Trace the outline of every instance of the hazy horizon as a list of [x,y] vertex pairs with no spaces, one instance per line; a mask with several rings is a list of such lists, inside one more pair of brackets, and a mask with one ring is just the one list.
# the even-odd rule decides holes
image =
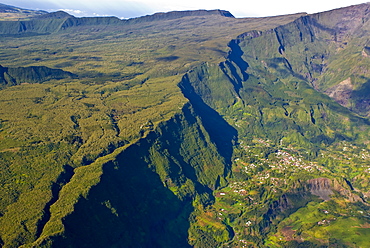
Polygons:
[[27,9],[42,10],[50,12],[62,10],[78,17],[87,16],[116,16],[120,18],[131,18],[162,12],[186,10],[207,9],[207,10],[216,9],[220,9],[230,11],[235,17],[258,17],[282,15],[302,12],[313,13],[320,12],[342,7],[364,3],[362,0],[335,0],[325,1],[313,0],[305,3],[289,0],[274,1],[272,0],[262,0],[257,2],[248,0],[241,2],[236,0],[222,1],[216,0],[212,1],[208,0],[201,1],[193,0],[189,0],[185,3],[181,2],[176,2],[169,0],[158,0],[154,1],[146,0],[107,0],[103,2],[95,0],[82,0],[78,1],[68,0],[61,1],[57,0],[2,0],[1,3]]

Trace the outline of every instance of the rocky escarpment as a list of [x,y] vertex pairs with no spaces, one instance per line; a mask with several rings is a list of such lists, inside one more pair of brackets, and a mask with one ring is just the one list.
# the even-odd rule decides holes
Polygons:
[[326,94],[327,94],[332,98],[336,100],[337,102],[343,106],[350,108],[349,101],[351,96],[352,90],[353,92],[354,87],[351,81],[351,78],[349,78],[332,87],[326,90]]
[[[364,202],[363,198],[360,196],[358,194],[347,180],[343,179],[316,178],[315,178],[308,180],[305,182],[298,183],[299,188],[292,189],[291,191],[286,194],[282,195],[279,199],[272,204],[271,209],[275,211],[279,209],[280,213],[290,209],[304,206],[310,198],[310,194],[317,196],[322,200],[327,201],[332,199],[335,195],[335,193],[339,194],[343,196],[352,202]],[[298,203],[301,202],[301,204]]]
[[190,16],[203,16],[214,15],[234,18],[234,16],[228,11],[216,9],[217,10],[206,10],[184,11],[173,11],[165,13],[156,13],[152,15],[149,15],[137,18],[133,18],[131,19],[125,20],[125,23],[131,24],[132,23],[148,22],[152,21],[167,20],[175,19]]
[[298,181],[295,186],[298,188],[293,188],[279,197],[279,199],[273,202],[270,205],[264,216],[263,228],[268,228],[272,223],[276,223],[276,219],[288,216],[296,211],[300,208],[305,207],[309,202],[319,200],[315,197],[319,197],[320,201],[329,201],[338,196],[343,197],[348,201],[353,203],[357,202],[367,204],[361,193],[352,188],[349,182],[344,179],[332,179],[321,177],[323,178],[316,178],[310,179],[304,182],[302,181]]
[[241,72],[246,70],[251,74],[255,74],[261,77],[264,74],[270,74],[271,79],[276,78],[287,83],[294,81],[304,81],[317,90],[326,94],[355,113],[368,116],[369,90],[369,81],[368,56],[366,55],[367,39],[370,29],[370,19],[369,4],[363,4],[326,12],[303,16],[293,22],[265,32],[254,31],[239,36],[236,41],[243,49],[242,58],[248,63],[248,67],[242,65]]
[[312,179],[307,182],[308,184],[309,189],[311,193],[312,194],[320,197],[321,199],[326,200],[330,200],[330,195],[334,194],[333,193],[331,184],[331,180],[327,178],[315,178],[317,179]]
[[25,83],[42,83],[49,80],[54,79],[77,78],[77,75],[69,72],[64,71],[60,69],[53,69],[43,66],[19,67],[14,68],[10,67],[4,67],[0,66],[0,86],[4,87],[7,86],[11,86],[20,84]]
[[311,179],[307,181],[309,191],[314,195],[318,196],[324,200],[330,200],[332,195],[336,192],[348,199],[351,202],[360,202],[364,203],[365,202],[362,196],[359,192],[356,192],[352,186],[346,179],[342,179],[316,178],[315,179]]
[[320,13],[314,14],[311,16],[315,19],[314,24],[318,32],[320,29],[320,32],[332,35],[333,40],[339,44],[344,45],[343,42],[346,42],[353,35],[357,36],[359,35],[361,36],[369,30],[362,28],[367,26],[366,22],[369,20],[370,8],[369,2],[363,4],[355,5],[343,8],[340,8],[333,11],[328,11]]

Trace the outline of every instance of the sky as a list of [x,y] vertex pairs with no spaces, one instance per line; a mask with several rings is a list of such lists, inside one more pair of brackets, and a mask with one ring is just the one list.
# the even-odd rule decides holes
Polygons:
[[166,12],[171,11],[205,9],[209,10],[214,9],[228,10],[236,17],[257,17],[272,16],[302,12],[315,13],[333,9],[363,3],[367,0],[312,0],[308,1],[286,0],[192,0],[104,0],[0,0],[1,3],[28,9],[45,10],[49,12],[63,10],[77,17],[88,16],[116,16],[120,18],[130,18],[153,14],[157,12]]

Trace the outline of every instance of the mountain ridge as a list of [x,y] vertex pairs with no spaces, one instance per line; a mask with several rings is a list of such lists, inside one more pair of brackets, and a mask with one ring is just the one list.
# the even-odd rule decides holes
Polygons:
[[0,20],[4,20],[8,19],[15,20],[22,18],[27,18],[40,15],[46,14],[48,12],[41,10],[33,10],[20,8],[0,3]]
[[[141,17],[126,19],[120,19],[116,17],[75,17],[63,11],[53,12],[35,16],[29,19],[15,21],[11,21],[14,23],[1,22],[0,33],[5,34],[16,34],[28,32],[39,33],[44,33],[46,28],[47,32],[57,32],[74,26],[95,25],[124,25],[139,24],[145,22],[149,22],[171,20],[186,17],[209,16],[218,16],[234,18],[234,17],[230,12],[221,10],[193,10],[191,11],[175,11],[164,13],[157,13]],[[49,22],[46,20],[60,20],[57,22]],[[10,29],[6,27],[10,25],[14,27]]]
[[163,12],[155,13],[151,15],[148,15],[141,17],[126,19],[127,22],[145,21],[149,21],[166,20],[180,18],[188,16],[200,16],[215,15],[227,17],[236,18],[228,11],[217,9],[213,10],[199,10],[177,11]]
[[24,67],[12,68],[4,67],[0,65],[0,85],[7,86],[11,86],[18,85],[24,83],[42,83],[49,80],[54,79],[72,78],[76,78],[78,76],[71,73],[64,71],[60,69],[53,69],[46,67],[39,67],[35,66],[31,67]]

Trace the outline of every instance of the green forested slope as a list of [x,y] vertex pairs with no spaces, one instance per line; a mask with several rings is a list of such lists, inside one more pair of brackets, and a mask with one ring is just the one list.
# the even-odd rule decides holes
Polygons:
[[[27,20],[0,23],[0,49],[5,82],[11,77],[17,80],[0,90],[0,155],[1,163],[0,242],[3,247],[314,247],[365,247],[369,240],[369,135],[367,95],[367,12],[369,5],[365,4],[313,15],[300,14],[265,18],[236,19],[226,11],[172,12],[124,21],[114,18],[75,18],[65,13],[53,13]],[[24,82],[25,75],[31,76],[35,81]],[[24,73],[33,69],[44,73]]]
[[[347,67],[341,69],[346,72],[335,81],[323,81],[325,68],[331,69],[336,61],[331,57],[336,57],[343,52],[336,43],[327,39],[327,29],[316,15],[302,17],[291,23],[267,32],[247,32],[229,43],[231,49],[227,60],[217,65],[206,64],[188,73],[180,84],[184,94],[191,102],[200,102],[193,96],[196,95],[209,106],[218,111],[238,132],[238,144],[234,149],[234,161],[233,172],[228,179],[229,185],[216,191],[216,204],[206,209],[198,210],[198,219],[190,233],[196,237],[204,235],[218,246],[225,242],[224,246],[313,247],[323,246],[336,247],[365,247],[368,242],[368,214],[369,206],[366,200],[369,193],[369,158],[368,148],[369,120],[357,115],[358,108],[352,112],[338,104],[326,95],[315,90],[312,86],[319,81],[323,89],[325,84],[339,83],[347,77],[349,71],[358,70],[351,62],[352,57],[340,58]],[[325,56],[332,63],[322,64],[323,71],[315,71],[316,66],[313,62],[316,58]],[[231,240],[214,231],[218,229],[233,230],[234,236]],[[348,46],[361,46],[354,34],[347,34]],[[357,13],[368,5],[352,7]],[[220,223],[210,228],[210,219]],[[344,228],[346,222],[352,223]],[[320,17],[332,13],[323,13]],[[361,76],[354,74],[353,78]]]

